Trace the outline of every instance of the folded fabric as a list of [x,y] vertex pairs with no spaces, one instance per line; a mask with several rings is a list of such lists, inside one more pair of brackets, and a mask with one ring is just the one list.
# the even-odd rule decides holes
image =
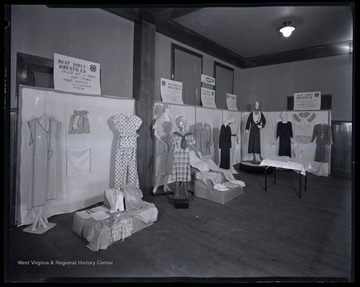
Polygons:
[[142,199],[143,195],[141,189],[133,185],[124,185],[119,188],[124,192],[125,200],[126,210],[130,211],[133,210],[138,210],[143,207],[142,206],[143,201]]
[[219,191],[226,191],[230,189],[228,188],[223,184],[216,184],[215,186],[214,184],[214,189],[218,190]]
[[243,187],[247,186],[244,184],[246,183],[240,180],[232,180],[228,182],[238,185],[242,187]]
[[105,197],[106,195],[107,202],[110,206],[110,211],[123,211],[125,210],[124,203],[124,192],[118,189],[108,189],[106,190],[105,191]]

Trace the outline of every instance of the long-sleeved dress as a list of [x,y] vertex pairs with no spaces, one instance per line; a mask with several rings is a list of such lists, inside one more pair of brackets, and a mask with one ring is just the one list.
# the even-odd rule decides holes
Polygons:
[[264,129],[266,122],[266,121],[265,117],[261,111],[260,114],[259,120],[254,120],[254,112],[251,112],[248,117],[245,128],[247,130],[249,130],[249,132],[248,153],[256,153],[260,154],[261,153],[260,134],[260,130],[258,126],[259,125],[261,125]]
[[230,167],[230,148],[232,147],[231,140],[231,127],[228,125],[225,126],[224,123],[221,127],[220,131],[219,142],[219,148],[221,149],[221,153],[220,168],[227,169],[231,168]]
[[330,145],[333,143],[332,138],[331,126],[327,125],[329,124],[319,124],[315,125],[313,131],[313,135],[311,141],[312,143],[316,138],[316,145],[314,161],[319,162],[329,162],[330,150]]
[[277,125],[277,138],[279,138],[279,156],[287,156],[291,157],[291,139],[293,136],[292,125],[290,121],[283,123],[281,120]]

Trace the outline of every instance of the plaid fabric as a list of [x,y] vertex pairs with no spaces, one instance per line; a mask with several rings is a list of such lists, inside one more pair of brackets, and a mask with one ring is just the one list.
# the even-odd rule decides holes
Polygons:
[[180,145],[182,138],[181,136],[174,134],[173,133],[172,139],[175,147],[174,152],[174,157],[172,175],[173,180],[178,181],[182,181],[186,182],[191,181],[191,171],[189,151],[190,146],[195,144],[195,142],[194,138],[192,134],[188,134],[184,137],[187,143],[187,147],[186,149],[182,149]]
[[113,225],[112,223],[111,229],[112,241],[115,242],[121,240],[122,242],[125,238],[130,236],[132,231],[134,228],[133,223],[131,218],[114,218]]

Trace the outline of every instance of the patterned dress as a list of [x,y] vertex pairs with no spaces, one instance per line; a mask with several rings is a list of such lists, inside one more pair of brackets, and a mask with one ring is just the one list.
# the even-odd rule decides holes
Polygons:
[[189,132],[183,135],[179,132],[174,132],[172,135],[172,140],[174,147],[174,157],[172,174],[173,180],[187,182],[191,181],[191,174],[190,157],[189,153],[191,145],[195,148],[195,141],[193,135]]
[[137,144],[137,139],[138,135],[136,132],[139,128],[142,122],[142,121],[138,116],[130,114],[119,114],[111,118],[114,124],[116,129],[119,133],[119,135],[116,152],[115,167],[115,188],[119,188],[123,185],[132,184],[137,187],[139,187],[139,182],[137,168],[137,156],[136,152]]

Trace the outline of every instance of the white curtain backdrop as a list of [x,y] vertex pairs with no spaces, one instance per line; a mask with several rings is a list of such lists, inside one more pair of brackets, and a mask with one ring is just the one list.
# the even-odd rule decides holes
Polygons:
[[[72,94],[49,89],[20,86],[19,105],[18,134],[17,188],[18,225],[31,224],[33,220],[31,212],[27,209],[28,192],[28,182],[33,173],[29,160],[29,153],[33,151],[29,145],[30,133],[27,121],[40,116],[44,113],[60,122],[60,131],[58,139],[60,147],[61,170],[58,175],[61,179],[61,185],[56,199],[47,201],[43,211],[49,217],[55,215],[74,211],[102,201],[105,190],[114,186],[114,174],[116,145],[118,135],[113,127],[111,117],[120,113],[134,114],[134,99]],[[87,110],[88,114],[90,133],[86,134],[68,134],[69,120],[75,110]],[[69,167],[74,168],[82,162],[86,168],[80,173],[69,172]],[[77,159],[75,154],[80,155]]]

